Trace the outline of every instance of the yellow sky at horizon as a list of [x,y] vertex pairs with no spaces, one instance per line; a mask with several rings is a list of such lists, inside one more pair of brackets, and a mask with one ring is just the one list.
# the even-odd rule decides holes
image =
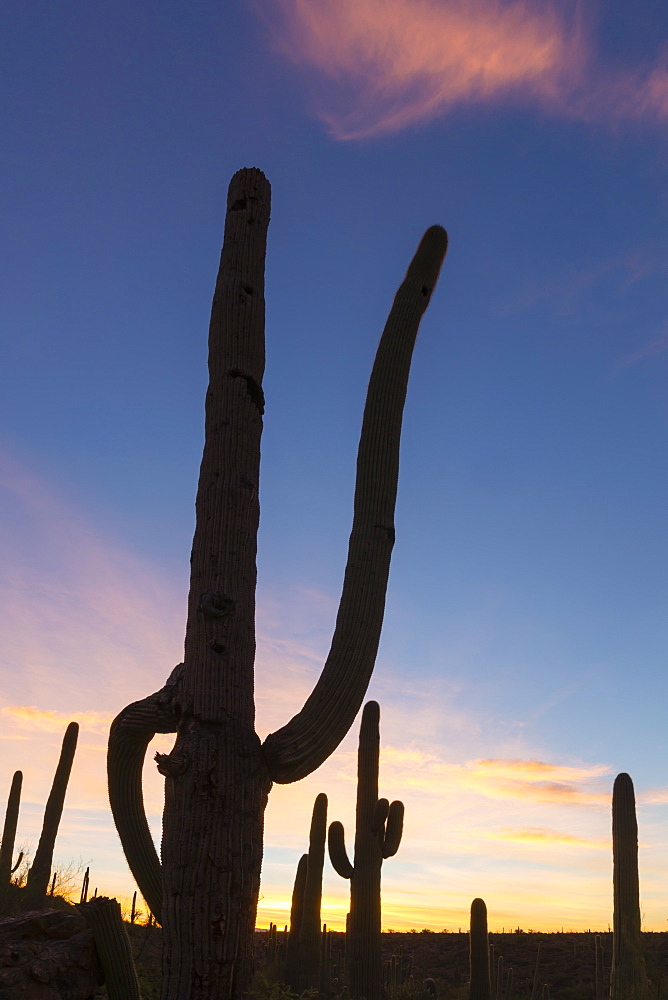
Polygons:
[[[386,860],[383,870],[383,927],[402,931],[427,929],[453,931],[466,926],[472,897],[486,898],[491,929],[522,927],[540,931],[605,929],[611,921],[612,892],[609,817],[612,777],[605,765],[551,762],[530,758],[478,758],[459,763],[413,745],[382,746],[380,793],[404,799],[407,808],[404,838],[396,857]],[[311,806],[318,791],[327,790],[330,820],[343,819],[348,847],[352,852],[357,732],[355,726],[337,754],[303,782],[274,788],[266,815],[265,860],[257,926],[288,923],[294,868],[307,843]],[[84,723],[57,846],[57,858],[91,865],[91,890],[118,897],[129,910],[134,883],[124,863],[106,801],[104,712],[80,714]],[[24,768],[24,793],[16,845],[35,843],[67,716],[29,706],[3,706],[5,748],[16,740],[11,756],[18,760],[29,747],[32,760]],[[663,930],[661,872],[665,865],[665,848],[651,821],[657,798],[661,809],[664,794],[651,791],[639,794],[641,889],[646,930]],[[349,887],[326,863],[323,896],[323,921],[333,929],[344,929]],[[162,782],[152,766],[152,746],[147,755],[145,790],[150,826],[159,837]],[[167,750],[172,739],[164,735],[154,742]],[[38,771],[34,755],[45,764]]]

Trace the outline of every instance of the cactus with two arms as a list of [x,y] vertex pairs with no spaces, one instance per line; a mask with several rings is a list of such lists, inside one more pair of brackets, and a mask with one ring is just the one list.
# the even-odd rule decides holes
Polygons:
[[399,848],[403,829],[404,806],[402,802],[378,798],[379,757],[380,739],[378,702],[370,701],[364,707],[359,737],[354,864],[350,862],[346,851],[343,825],[337,821],[330,825],[328,840],[330,860],[337,873],[351,882],[350,903],[346,939],[346,982],[352,997],[367,1000],[380,1000],[383,991],[381,937],[381,867],[384,859],[394,856]]
[[[447,246],[446,232],[438,225],[426,232],[398,290],[381,339],[370,380],[358,452],[353,521],[343,588],[329,655],[318,682],[299,713],[261,744],[254,727],[255,590],[260,444],[264,406],[264,268],[271,190],[261,170],[241,169],[230,182],[223,246],[209,330],[209,386],[206,400],[205,441],[197,494],[184,658],[160,691],[126,707],[112,723],[107,754],[110,802],[127,861],[150,908],[163,926],[163,1000],[203,1000],[241,996],[249,990],[253,967],[253,941],[262,856],[264,812],[272,782],[289,783],[305,777],[327,759],[347,733],[363,701],[375,661],[380,636],[394,532],[400,430],[411,356],[420,320],[433,292]],[[153,846],[142,801],[141,770],[148,743],[156,733],[177,733],[172,753],[158,756],[158,768],[166,778],[161,861]]]

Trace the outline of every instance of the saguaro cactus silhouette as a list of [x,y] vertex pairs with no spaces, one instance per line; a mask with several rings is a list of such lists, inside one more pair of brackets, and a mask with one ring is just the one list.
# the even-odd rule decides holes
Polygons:
[[488,937],[487,914],[486,904],[481,898],[477,898],[472,901],[470,912],[470,975],[469,1000],[491,1000],[492,994],[491,983],[490,954]]
[[285,982],[296,990],[299,982],[299,940],[304,908],[304,899],[308,862],[308,854],[304,853],[301,857],[298,864],[295,877],[291,902],[290,923],[290,928],[286,948],[286,954],[284,972]]
[[[261,386],[264,366],[264,263],[270,199],[269,183],[258,169],[238,171],[229,187],[224,242],[211,315],[205,441],[197,496],[184,660],[161,691],[124,709],[111,726],[108,760],[110,802],[126,856],[146,901],[163,925],[163,1000],[239,997],[250,988],[254,929],[262,854],[263,815],[272,781],[288,783],[308,775],[333,752],[350,727],[361,704],[372,672],[380,635],[392,545],[400,428],[411,354],[420,319],[430,299],[447,246],[446,232],[436,225],[426,232],[395,298],[376,357],[368,392],[359,447],[353,523],[342,594],[331,649],[319,681],[298,715],[260,744],[254,729],[253,669],[259,457],[264,399]],[[147,744],[156,732],[178,732],[173,752],[158,757],[159,769],[166,777],[161,870],[146,823],[141,793],[141,767]]]
[[21,771],[16,771],[13,776],[6,808],[5,818],[0,846],[0,894],[4,891],[10,880],[12,869],[12,862],[19,811],[23,775]]
[[28,873],[26,893],[28,905],[37,905],[46,894],[50,879],[55,843],[64,805],[64,801],[77,744],[79,728],[78,723],[72,721],[67,727],[63,740],[60,756],[49,797],[46,804],[42,831],[31,867]]
[[304,890],[304,902],[299,939],[300,990],[319,987],[322,944],[321,906],[323,873],[327,827],[327,796],[320,792],[314,803],[309,839],[309,846],[306,878]]
[[402,802],[378,798],[379,750],[380,744],[378,703],[371,701],[364,706],[359,738],[354,865],[350,862],[345,847],[343,825],[338,821],[330,824],[328,841],[330,860],[337,873],[351,881],[350,909],[346,939],[346,981],[352,997],[378,1000],[382,995],[381,908],[381,868],[383,860],[396,854],[402,836],[404,807]]
[[611,1000],[643,1000],[648,994],[648,984],[642,945],[641,921],[639,897],[638,854],[638,833],[633,782],[628,774],[620,773],[614,780],[612,807],[614,913],[613,918],[613,951],[611,971]]

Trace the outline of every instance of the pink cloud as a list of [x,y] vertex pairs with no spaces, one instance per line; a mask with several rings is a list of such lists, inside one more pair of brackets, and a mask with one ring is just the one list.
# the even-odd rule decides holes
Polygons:
[[588,119],[604,117],[665,117],[668,113],[668,72],[664,66],[623,76],[603,73],[595,67],[578,8],[547,0],[289,0],[256,0],[256,7],[271,24],[272,42],[280,54],[315,73],[317,112],[335,138],[343,140],[395,132],[413,124],[431,120],[464,103],[528,100],[562,114]]

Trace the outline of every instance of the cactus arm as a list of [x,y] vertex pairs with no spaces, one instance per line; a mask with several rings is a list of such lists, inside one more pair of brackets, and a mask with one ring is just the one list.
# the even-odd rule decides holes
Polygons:
[[354,872],[354,868],[348,857],[345,846],[345,838],[343,826],[338,820],[329,825],[328,838],[328,848],[330,860],[336,872],[343,878],[350,879]]
[[23,775],[21,771],[16,771],[13,776],[7,804],[0,849],[0,889],[9,884],[12,871],[12,862],[19,811]]
[[158,692],[123,709],[112,723],[108,744],[107,767],[110,804],[126,859],[141,892],[156,920],[160,923],[162,912],[162,882],[161,867],[146,820],[142,792],[142,770],[147,747],[156,733],[172,733],[177,731],[178,718],[172,707],[172,700],[178,680],[182,673],[183,665],[179,664],[171,674],[165,686]]
[[387,820],[384,839],[382,845],[382,855],[384,859],[394,856],[397,852],[401,841],[403,831],[404,809],[404,804],[400,801],[394,801],[390,804]]
[[352,724],[364,698],[374,666],[381,632],[391,553],[394,541],[394,514],[398,475],[400,431],[411,357],[419,323],[429,301],[447,249],[447,235],[441,226],[433,226],[425,233],[396,296],[379,344],[370,380],[358,452],[353,522],[343,588],[330,651],[318,682],[300,712],[283,727],[266,738],[263,749],[272,781],[287,783],[301,779],[317,768],[337,747]]
[[109,1000],[140,1000],[140,991],[130,945],[121,915],[120,906],[117,900],[98,896],[86,903],[80,904],[78,908],[85,918],[91,930],[104,975]]
[[46,804],[42,830],[32,866],[28,872],[26,894],[30,905],[35,905],[46,894],[50,877],[56,838],[63,809],[66,792],[77,744],[79,728],[78,723],[72,721],[67,727],[62,744],[61,751],[51,790]]
[[377,801],[375,808],[372,825],[372,832],[384,837],[385,825],[388,816],[389,806],[389,800],[382,798]]

